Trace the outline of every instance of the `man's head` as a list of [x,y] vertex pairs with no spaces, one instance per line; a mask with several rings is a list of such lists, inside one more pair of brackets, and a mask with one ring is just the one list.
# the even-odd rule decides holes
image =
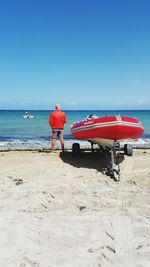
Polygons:
[[61,109],[60,104],[56,104],[55,107],[56,110],[60,110]]

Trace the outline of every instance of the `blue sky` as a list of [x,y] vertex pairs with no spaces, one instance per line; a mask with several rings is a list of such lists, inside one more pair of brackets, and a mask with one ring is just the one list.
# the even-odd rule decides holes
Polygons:
[[73,0],[0,0],[0,90],[1,94],[0,101],[0,109],[51,109],[55,103],[61,103],[64,109],[150,109],[150,0],[144,0]]

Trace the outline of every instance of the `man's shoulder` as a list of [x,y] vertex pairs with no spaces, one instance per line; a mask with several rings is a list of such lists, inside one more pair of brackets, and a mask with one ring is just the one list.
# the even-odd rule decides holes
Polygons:
[[59,110],[59,111],[54,110],[54,111],[51,112],[51,115],[55,115],[59,116],[66,115],[64,111]]
[[60,115],[65,115],[65,112],[61,110],[57,111],[59,112],[55,112]]
[[62,111],[61,110],[62,114],[66,114],[64,113],[66,112]]
[[56,113],[56,111],[55,110],[51,112],[50,115],[52,115]]

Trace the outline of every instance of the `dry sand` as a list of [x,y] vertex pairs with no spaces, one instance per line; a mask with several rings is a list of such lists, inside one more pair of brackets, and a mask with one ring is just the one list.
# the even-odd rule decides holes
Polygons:
[[68,267],[139,267],[146,267],[150,266],[150,150],[134,150],[134,157],[126,157],[120,165],[121,169],[121,178],[120,182],[116,182],[102,172],[105,164],[104,154],[98,153],[85,153],[79,158],[73,157],[70,152],[66,152],[63,156],[59,153],[19,152],[0,152],[0,267],[23,267],[28,266],[51,267],[59,266]]

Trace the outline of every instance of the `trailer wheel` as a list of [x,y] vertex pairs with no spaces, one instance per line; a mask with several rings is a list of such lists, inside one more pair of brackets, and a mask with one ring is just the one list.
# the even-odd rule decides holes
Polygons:
[[124,154],[128,156],[132,156],[133,154],[133,148],[131,144],[125,144],[124,147]]
[[80,154],[80,144],[78,143],[73,143],[72,147],[72,151],[73,155],[75,155],[76,156]]

